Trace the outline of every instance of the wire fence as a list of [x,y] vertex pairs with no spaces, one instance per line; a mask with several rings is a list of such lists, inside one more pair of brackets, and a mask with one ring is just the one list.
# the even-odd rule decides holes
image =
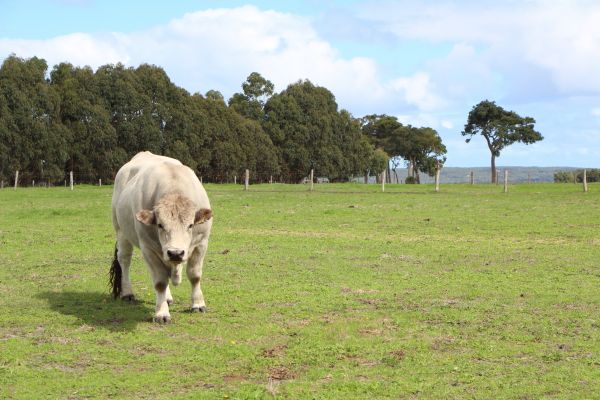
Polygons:
[[[368,173],[363,176],[354,176],[335,182],[326,177],[318,177],[313,169],[297,182],[292,182],[280,176],[270,176],[265,180],[265,174],[254,174],[249,170],[245,170],[240,176],[233,174],[225,179],[220,179],[216,182],[199,177],[200,181],[204,183],[239,185],[242,189],[249,190],[253,186],[252,190],[269,191],[324,191],[349,193],[355,185],[365,185],[369,187],[369,191],[386,191],[386,184],[388,192],[402,186],[412,186],[405,183],[410,176],[407,170],[400,170],[384,171],[375,175]],[[62,179],[49,181],[41,179],[36,181],[31,174],[16,171],[12,180],[0,179],[0,189],[35,187],[64,187],[72,190],[79,184],[90,184],[100,186],[113,184],[113,180],[105,181],[88,175],[69,172]],[[433,177],[425,175],[420,177],[420,182],[426,186],[434,186],[434,191],[439,191],[441,185],[456,184],[467,184],[474,185],[489,184],[491,179],[489,171],[462,169],[453,168],[449,173],[444,174],[443,168]],[[513,171],[509,168],[497,170],[496,184],[503,186],[503,191],[508,192],[509,185],[526,183],[530,184],[552,182],[548,177],[549,169],[544,171],[543,175],[534,175],[530,172],[523,172],[527,169],[513,167]],[[589,191],[587,170],[584,169],[577,179],[572,180],[578,185],[583,185],[583,191]],[[349,183],[353,185],[340,186],[331,183]],[[22,175],[30,178],[21,180]],[[576,169],[572,169],[573,177]],[[231,190],[224,186],[223,190]],[[364,188],[359,190],[364,193]]]

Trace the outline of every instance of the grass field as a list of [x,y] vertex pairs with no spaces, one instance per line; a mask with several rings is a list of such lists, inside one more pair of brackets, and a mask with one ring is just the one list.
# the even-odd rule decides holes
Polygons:
[[317,192],[308,193],[305,186],[256,185],[248,193],[233,185],[206,185],[216,217],[204,269],[203,288],[209,313],[188,313],[190,291],[187,280],[173,290],[172,324],[161,327],[151,322],[155,295],[145,266],[136,251],[132,266],[132,282],[140,303],[128,305],[110,298],[106,280],[115,245],[110,216],[110,187],[0,190],[0,398],[18,399],[49,398],[197,399],[288,398],[346,399],[359,398],[434,399],[598,399],[600,391],[600,185],[591,185],[587,194],[578,186],[554,184],[516,185],[505,195],[497,185],[445,185],[438,194],[429,186],[390,186],[381,194],[377,185],[317,185]]

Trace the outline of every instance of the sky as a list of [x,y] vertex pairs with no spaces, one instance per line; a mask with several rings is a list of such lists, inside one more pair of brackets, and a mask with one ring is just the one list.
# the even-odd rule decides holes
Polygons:
[[133,68],[145,62],[163,67],[173,82],[192,93],[219,90],[227,100],[234,92],[241,92],[241,85],[252,71],[274,82],[276,93],[303,78],[332,91],[340,109],[346,109],[356,117],[372,114],[391,114],[404,123],[437,129],[448,150],[446,166],[461,167],[489,166],[490,153],[480,135],[467,144],[461,134],[470,110],[482,100],[491,100],[506,109],[534,118],[544,140],[532,145],[515,144],[504,149],[497,161],[498,166],[547,166],[600,167],[600,1],[475,0],[453,1],[290,0],[286,1],[188,0],[169,1],[111,0],[0,0],[0,62],[11,54],[26,58],[35,56],[46,59],[50,68],[61,62],[93,67],[120,62]]

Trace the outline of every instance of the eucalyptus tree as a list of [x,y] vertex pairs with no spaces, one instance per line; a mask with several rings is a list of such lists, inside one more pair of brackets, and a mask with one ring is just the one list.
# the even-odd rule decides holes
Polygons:
[[279,167],[276,149],[270,138],[264,131],[260,123],[242,116],[219,100],[198,95],[191,96],[194,123],[198,132],[202,132],[203,146],[199,149],[202,155],[198,158],[203,160],[202,165],[198,166],[199,173],[207,178],[216,182],[232,181],[234,176],[240,177],[245,169],[251,170],[253,179],[266,181],[270,175],[275,175],[279,173]]
[[1,167],[5,176],[13,173],[18,168],[21,172],[21,180],[28,181],[37,179],[52,180],[60,178],[66,158],[66,142],[59,116],[59,96],[46,82],[47,64],[45,60],[35,57],[24,59],[12,55],[5,59],[0,68],[0,137],[2,156]]
[[314,168],[316,175],[329,177],[334,180],[344,180],[354,173],[362,173],[366,168],[366,162],[370,156],[372,149],[362,137],[359,123],[346,111],[339,111],[334,95],[325,88],[313,85],[309,80],[303,80],[290,85],[281,93],[273,95],[266,103],[263,127],[277,148],[282,172],[286,180],[294,182],[302,179]]
[[224,97],[220,91],[216,90],[208,90],[205,95],[206,99],[217,101],[219,101],[225,103]]
[[395,135],[393,135],[390,141],[394,143],[400,154],[409,163],[409,176],[415,179],[415,183],[420,183],[420,177],[419,172],[426,173],[432,177],[435,173],[436,169],[441,168],[446,160],[445,155],[447,151],[445,146],[442,142],[441,138],[435,130],[429,127],[415,127],[408,125],[397,130]]
[[274,90],[274,86],[272,82],[263,77],[258,72],[252,72],[242,85],[243,93],[235,93],[229,100],[229,106],[244,117],[259,121],[263,119],[264,115],[264,106],[266,102],[273,94]]
[[55,66],[50,74],[50,85],[60,97],[60,108],[59,115],[65,137],[70,144],[65,150],[68,155],[68,161],[64,168],[74,172],[78,180],[93,181],[100,178],[106,181],[112,179],[119,167],[126,159],[125,152],[117,148],[117,132],[110,122],[110,114],[97,94],[96,82],[92,69],[88,67],[76,67],[67,63],[62,63]]
[[396,117],[383,114],[371,114],[360,119],[361,127],[363,133],[376,148],[380,149],[389,155],[388,163],[384,169],[386,168],[388,181],[391,182],[391,172],[393,171],[398,181],[397,169],[401,166],[403,159],[397,146],[398,143],[393,141],[394,137],[403,126]]

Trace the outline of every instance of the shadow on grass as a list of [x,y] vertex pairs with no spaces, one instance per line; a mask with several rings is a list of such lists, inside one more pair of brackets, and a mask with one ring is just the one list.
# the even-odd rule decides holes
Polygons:
[[138,323],[149,321],[153,309],[143,303],[138,301],[131,303],[115,300],[106,293],[96,292],[79,292],[75,291],[57,292],[51,292],[47,291],[38,295],[39,298],[47,301],[51,309],[63,315],[74,316],[80,319],[82,323],[90,326],[107,329],[113,331],[130,331],[135,329]]

